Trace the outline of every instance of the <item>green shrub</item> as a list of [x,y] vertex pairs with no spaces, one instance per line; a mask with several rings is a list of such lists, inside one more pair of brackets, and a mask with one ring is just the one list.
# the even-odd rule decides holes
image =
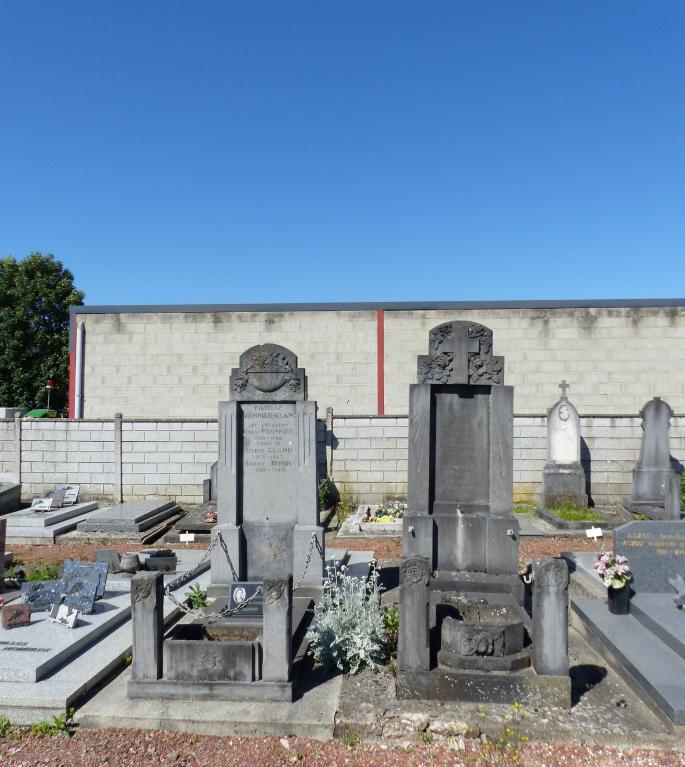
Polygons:
[[192,609],[196,610],[200,610],[208,605],[208,595],[207,591],[201,588],[200,584],[195,584],[185,595],[187,602]]
[[56,562],[50,564],[40,561],[30,569],[26,577],[27,581],[35,581],[54,580],[59,578],[59,566]]
[[31,735],[42,738],[47,737],[61,736],[68,737],[72,734],[74,723],[73,725],[74,708],[70,708],[66,713],[59,716],[55,716],[52,721],[42,721],[31,725],[29,731]]
[[400,616],[398,603],[385,606],[383,613],[383,625],[386,635],[386,642],[389,658],[395,657],[397,653],[398,636]]
[[534,514],[535,510],[532,506],[519,506],[514,508],[514,512],[517,514]]
[[354,674],[366,666],[375,667],[383,662],[387,639],[380,604],[379,573],[374,566],[368,580],[348,575],[344,566],[332,572],[330,568],[323,584],[324,588],[322,602],[315,607],[314,618],[306,636],[309,645],[308,652],[319,663],[326,667],[336,667],[340,670]]

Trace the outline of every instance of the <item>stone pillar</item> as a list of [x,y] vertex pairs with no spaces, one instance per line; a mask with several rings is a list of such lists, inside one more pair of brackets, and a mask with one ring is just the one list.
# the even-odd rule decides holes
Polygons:
[[568,646],[568,589],[569,579],[567,563],[563,559],[545,558],[536,562],[534,566],[534,575],[532,627],[533,665],[536,672],[541,675],[565,676],[569,674]]
[[405,671],[430,671],[429,617],[429,598],[428,587],[430,566],[428,557],[416,557],[402,556],[400,566],[400,619],[398,643],[398,669]]
[[131,578],[131,594],[133,637],[133,645],[132,680],[154,680],[161,679],[163,675],[163,663],[162,648],[164,628],[163,615],[163,572],[141,572]]
[[262,679],[266,681],[287,682],[291,680],[292,672],[292,593],[293,579],[291,574],[286,580],[264,580],[263,652]]
[[4,591],[4,575],[5,553],[6,531],[6,519],[0,519],[0,593]]
[[114,501],[118,504],[123,502],[123,432],[122,427],[123,415],[117,412],[114,416],[114,430],[113,434],[114,446]]

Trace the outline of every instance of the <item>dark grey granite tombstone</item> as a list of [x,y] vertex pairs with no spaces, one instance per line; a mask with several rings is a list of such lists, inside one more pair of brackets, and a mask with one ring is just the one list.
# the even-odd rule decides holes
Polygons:
[[418,383],[410,386],[408,504],[403,526],[404,554],[428,557],[432,568],[441,571],[473,571],[497,575],[515,575],[518,571],[517,522],[513,513],[513,388],[503,385],[504,358],[492,355],[492,330],[476,323],[456,321],[437,326],[430,333],[430,355],[418,357]]
[[58,601],[85,614],[93,613],[102,575],[97,569],[74,568],[73,570],[65,574],[60,582],[61,592]]
[[534,572],[533,609],[533,629],[532,633],[533,647],[533,667],[538,674],[560,676],[569,674],[568,645],[568,587],[569,583],[568,566],[564,559],[546,558],[537,562]]
[[86,561],[66,560],[63,569],[63,580],[67,582],[76,576],[92,574],[93,578],[97,580],[97,590],[96,595],[98,599],[104,595],[109,567],[108,563],[100,561],[92,562]]
[[141,572],[131,578],[131,597],[133,632],[133,643],[132,680],[157,680],[162,678],[163,667],[162,643],[164,630],[163,611],[163,572]]
[[5,560],[6,528],[7,524],[5,519],[0,519],[0,593],[4,592],[4,582]]
[[58,601],[62,592],[62,580],[48,580],[44,581],[25,582],[21,584],[21,589],[23,601],[26,605],[30,606],[33,611],[44,611],[50,609],[55,602]]
[[230,380],[230,402],[219,402],[219,457],[217,469],[218,523],[212,531],[213,540],[220,534],[226,547],[216,545],[212,552],[212,593],[224,593],[231,580],[283,579],[292,573],[298,583],[310,558],[302,584],[320,586],[323,574],[323,528],[318,525],[316,445],[316,403],[307,399],[307,380],[303,369],[297,367],[297,358],[291,351],[275,344],[265,344],[250,348],[241,355],[238,368],[233,370]]
[[95,558],[96,562],[102,562],[108,564],[109,573],[113,574],[118,573],[121,561],[121,557],[116,549],[103,549],[95,552]]
[[679,575],[685,577],[685,521],[635,521],[617,528],[614,532],[614,546],[617,553],[628,557],[633,577],[631,585],[634,592],[661,593],[675,594],[674,587],[669,581]]
[[575,507],[586,508],[589,502],[585,490],[585,475],[580,462],[580,419],[576,409],[566,396],[567,383],[563,380],[560,385],[562,396],[549,412],[547,419],[548,460],[543,473],[543,506],[547,508],[558,508],[569,502]]
[[667,402],[656,396],[646,404],[641,411],[643,433],[639,460],[633,472],[633,483],[631,496],[624,497],[624,506],[633,513],[641,513],[652,519],[680,519],[680,511],[679,478],[671,466],[668,433],[673,412]]
[[0,515],[8,514],[16,511],[20,508],[21,502],[21,483],[0,482]]
[[[524,700],[569,707],[571,687],[569,673],[530,674],[531,651],[525,642],[531,620],[523,608],[523,585],[518,573],[518,524],[513,513],[513,388],[504,385],[504,358],[493,356],[492,330],[472,322],[456,321],[442,324],[430,330],[430,354],[418,359],[418,383],[410,386],[409,405],[408,507],[403,520],[403,555],[400,567],[400,623],[397,678],[397,697],[507,702]],[[566,644],[557,649],[560,655],[566,653]]]

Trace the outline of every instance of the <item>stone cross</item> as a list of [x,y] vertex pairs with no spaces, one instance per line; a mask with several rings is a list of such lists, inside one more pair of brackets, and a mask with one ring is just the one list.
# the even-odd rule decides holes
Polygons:
[[567,394],[567,390],[571,387],[570,386],[565,380],[566,379],[562,379],[561,383],[559,385],[560,390],[561,388],[562,394],[562,398],[566,398]]

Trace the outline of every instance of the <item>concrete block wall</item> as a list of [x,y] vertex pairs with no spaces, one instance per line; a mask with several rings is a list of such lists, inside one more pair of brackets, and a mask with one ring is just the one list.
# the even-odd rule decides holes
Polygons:
[[372,311],[333,312],[329,311],[286,312],[237,312],[89,314],[81,316],[86,328],[84,379],[84,416],[109,418],[113,412],[120,411],[131,417],[216,418],[218,400],[229,400],[229,375],[238,364],[240,354],[253,345],[270,342],[285,346],[294,352],[308,376],[309,398],[318,401],[321,413],[329,406],[346,413],[376,412],[376,313]]
[[[333,477],[340,490],[358,498],[360,502],[379,503],[387,499],[407,497],[407,437],[408,419],[404,417],[335,417],[333,433]],[[616,504],[631,491],[632,471],[639,457],[642,432],[640,417],[581,417],[582,459],[586,474],[589,478],[588,489],[594,505],[603,506]],[[542,489],[542,474],[547,458],[546,417],[518,417],[514,418],[514,502],[520,504],[538,504]],[[676,416],[671,420],[670,439],[671,455],[678,462],[685,463],[685,416]]]
[[217,460],[218,426],[214,419],[182,421],[123,421],[122,426],[122,485],[124,498],[172,498],[178,501],[201,502],[203,480],[209,477],[211,465]]
[[[183,504],[196,504],[202,500],[202,484],[217,456],[217,422],[212,419],[150,419],[122,421],[121,483],[124,499],[169,498]],[[317,460],[321,477],[328,469],[339,490],[364,502],[373,503],[407,496],[408,420],[405,416],[334,416],[330,433],[321,420],[317,424]],[[25,501],[61,483],[80,483],[83,497],[112,502],[116,494],[114,420],[87,420],[21,421],[21,469],[22,495]],[[582,457],[589,480],[589,494],[596,505],[613,505],[630,492],[632,471],[639,456],[642,431],[639,416],[589,417],[581,417]],[[514,422],[514,502],[536,504],[541,491],[542,473],[546,459],[546,418],[537,416],[516,416]],[[0,421],[0,475],[13,472],[16,462],[15,423]],[[672,458],[685,464],[685,416],[676,416],[671,419],[670,441]]]
[[98,499],[111,497],[114,489],[113,421],[75,421],[46,419],[37,421],[23,420],[21,428],[21,469],[22,497],[27,500],[59,484],[76,483],[81,485],[81,493],[84,498]]

